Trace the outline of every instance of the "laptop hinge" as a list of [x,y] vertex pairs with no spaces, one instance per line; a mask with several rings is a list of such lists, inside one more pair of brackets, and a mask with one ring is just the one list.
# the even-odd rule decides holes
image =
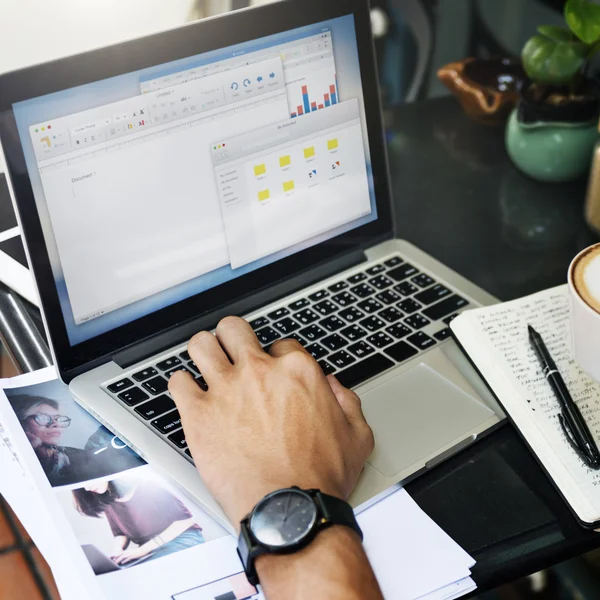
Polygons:
[[257,291],[235,302],[170,329],[162,333],[136,343],[113,355],[113,361],[122,368],[127,368],[167,349],[182,343],[199,331],[214,329],[220,320],[226,316],[235,315],[239,316],[250,313],[277,300],[366,261],[367,258],[363,250],[356,250],[312,268],[298,275]]

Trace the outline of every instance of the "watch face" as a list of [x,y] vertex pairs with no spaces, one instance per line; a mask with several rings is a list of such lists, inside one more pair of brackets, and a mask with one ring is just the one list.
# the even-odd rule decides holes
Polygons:
[[313,527],[317,518],[317,510],[313,499],[307,494],[299,490],[282,490],[267,497],[256,507],[251,517],[249,525],[254,536],[260,543],[271,546],[281,548],[292,545],[303,539]]

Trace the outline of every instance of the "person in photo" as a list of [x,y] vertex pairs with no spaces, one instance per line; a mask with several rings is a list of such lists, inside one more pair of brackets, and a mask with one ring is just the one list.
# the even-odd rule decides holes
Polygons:
[[126,566],[144,559],[154,559],[204,543],[202,530],[184,504],[169,491],[154,481],[148,480],[144,481],[121,479],[110,481],[97,481],[86,483],[83,487],[72,491],[75,505],[80,514],[89,517],[106,519],[116,542],[117,551],[111,558],[117,565]]
[[[72,417],[63,410],[63,404],[51,398],[35,395],[22,395],[10,397],[11,404],[24,430],[51,485],[56,486],[67,485],[113,474],[143,465],[143,461],[102,426],[97,428],[83,448],[71,447],[63,441],[67,432],[82,425],[81,421],[83,412],[79,410]],[[89,427],[89,421],[84,424]]]

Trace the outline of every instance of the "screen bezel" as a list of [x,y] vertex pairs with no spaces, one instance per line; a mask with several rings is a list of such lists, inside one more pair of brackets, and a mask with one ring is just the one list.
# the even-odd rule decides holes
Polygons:
[[[0,80],[0,135],[17,208],[38,288],[57,368],[63,380],[68,381],[88,365],[106,362],[116,353],[127,347],[235,301],[353,250],[365,247],[393,235],[391,197],[374,50],[370,25],[370,12],[368,0],[283,0],[259,7],[233,12],[141,38],[1,75]],[[70,345],[30,180],[26,169],[24,153],[19,140],[12,104],[25,100],[275,34],[345,16],[351,13],[354,17],[378,218],[371,222],[332,239],[152,313],[74,346]]]

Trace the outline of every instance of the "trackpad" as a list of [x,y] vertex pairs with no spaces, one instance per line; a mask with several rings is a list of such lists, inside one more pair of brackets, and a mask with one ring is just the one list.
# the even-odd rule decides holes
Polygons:
[[364,413],[375,434],[375,449],[368,462],[383,475],[390,477],[453,441],[458,439],[470,430],[493,416],[492,411],[431,368],[421,364],[361,395]]

